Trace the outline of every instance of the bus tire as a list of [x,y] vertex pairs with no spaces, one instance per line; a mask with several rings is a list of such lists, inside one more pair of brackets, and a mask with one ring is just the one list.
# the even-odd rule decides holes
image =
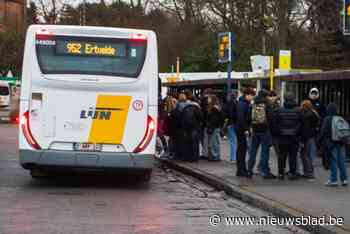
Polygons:
[[31,169],[30,172],[31,177],[34,179],[44,179],[49,177],[49,174],[39,169]]
[[152,174],[152,170],[149,170],[144,172],[139,176],[141,177],[139,177],[142,182],[149,182],[151,180]]

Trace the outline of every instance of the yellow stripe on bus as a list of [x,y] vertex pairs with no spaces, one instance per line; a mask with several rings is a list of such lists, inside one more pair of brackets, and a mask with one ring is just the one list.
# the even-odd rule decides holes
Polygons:
[[93,120],[92,126],[90,131],[89,140],[90,143],[120,144],[122,143],[127,118],[130,104],[131,100],[131,96],[115,96],[99,95],[97,101],[96,110],[104,112],[110,114],[110,119],[105,119],[97,118]]

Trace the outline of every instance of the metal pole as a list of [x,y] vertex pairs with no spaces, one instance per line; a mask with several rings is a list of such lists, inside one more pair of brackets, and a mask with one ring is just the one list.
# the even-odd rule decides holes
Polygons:
[[272,56],[270,56],[270,90],[273,91],[274,89],[274,57]]
[[177,57],[176,66],[176,78],[178,82],[180,78],[180,57]]
[[232,65],[232,61],[229,61],[227,65],[227,101],[229,101],[231,97],[231,79]]
[[233,58],[232,53],[233,53],[232,49],[233,39],[233,35],[230,31],[229,36],[229,47],[230,45],[229,52],[229,57],[227,67],[227,100],[228,102],[231,98],[231,88],[232,84],[231,81],[231,77],[233,66]]

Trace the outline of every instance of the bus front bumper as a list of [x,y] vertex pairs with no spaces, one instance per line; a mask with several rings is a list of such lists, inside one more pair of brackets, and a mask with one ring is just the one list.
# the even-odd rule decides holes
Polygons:
[[51,150],[19,150],[19,157],[21,166],[25,169],[33,169],[49,167],[79,168],[108,169],[124,169],[147,170],[151,170],[153,167],[155,159],[154,155],[146,154],[121,153],[91,152],[59,151]]

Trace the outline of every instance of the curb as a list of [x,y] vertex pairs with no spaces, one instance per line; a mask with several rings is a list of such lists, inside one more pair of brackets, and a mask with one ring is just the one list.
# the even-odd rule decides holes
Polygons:
[[[196,168],[192,168],[191,166],[181,165],[175,162],[170,160],[157,158],[158,162],[159,161],[168,167],[193,177],[206,183],[219,190],[225,191],[228,195],[244,202],[273,214],[277,217],[296,217],[307,216],[309,215],[294,209],[276,201],[270,199],[244,189],[224,179]],[[311,225],[304,226],[298,226],[301,228],[312,233],[320,234],[341,233],[349,233],[349,231],[345,229],[338,226],[332,228],[332,229],[325,226],[319,225],[315,226]]]

